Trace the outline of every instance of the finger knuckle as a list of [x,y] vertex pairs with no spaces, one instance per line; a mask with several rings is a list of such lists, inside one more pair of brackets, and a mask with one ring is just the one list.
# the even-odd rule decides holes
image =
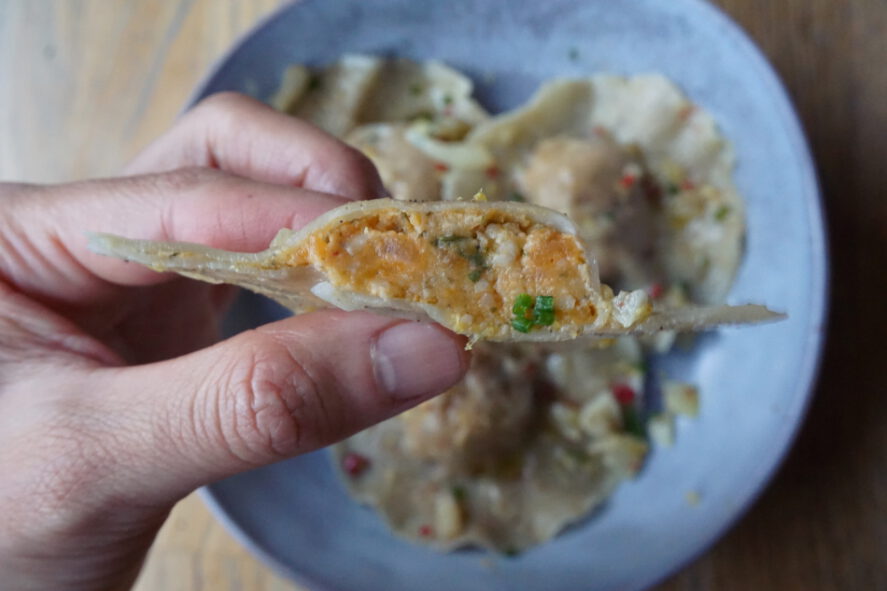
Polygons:
[[227,393],[222,393],[223,410],[230,420],[222,422],[224,439],[233,454],[250,463],[258,464],[295,455],[303,446],[309,427],[314,428],[316,411],[322,398],[319,385],[287,347],[267,337],[253,336],[249,352],[235,362],[226,387]]
[[192,166],[181,168],[156,176],[155,178],[160,190],[165,193],[189,193],[205,186],[208,184],[219,182],[227,176],[219,171],[205,167]]

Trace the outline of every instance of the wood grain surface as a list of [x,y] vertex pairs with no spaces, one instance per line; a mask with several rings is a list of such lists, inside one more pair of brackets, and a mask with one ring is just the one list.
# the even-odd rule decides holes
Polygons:
[[[887,394],[886,389],[887,275],[883,258],[887,252],[887,7],[885,0],[725,0],[716,2],[742,24],[773,62],[795,101],[813,147],[823,187],[831,242],[832,272],[832,309],[827,347],[816,397],[797,443],[778,476],[743,520],[706,554],[660,585],[661,590],[887,590]],[[205,70],[240,34],[280,3],[276,0],[56,0],[0,0],[0,179],[51,182],[114,174],[129,157],[167,128]],[[137,591],[210,590],[291,590],[299,588],[275,576],[230,538],[194,495],[177,506],[159,536],[136,587]]]

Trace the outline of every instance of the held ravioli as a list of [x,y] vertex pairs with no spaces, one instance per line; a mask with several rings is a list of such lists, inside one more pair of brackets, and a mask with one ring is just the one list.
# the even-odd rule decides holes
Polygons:
[[609,336],[652,333],[664,330],[698,330],[721,324],[749,323],[776,319],[780,316],[758,305],[654,310],[644,291],[613,293],[609,287],[601,285],[570,220],[555,211],[524,203],[454,202],[406,202],[382,199],[348,204],[325,213],[299,231],[281,230],[267,250],[257,253],[228,252],[193,244],[139,241],[104,234],[91,236],[90,247],[96,252],[144,264],[157,271],[170,271],[212,283],[231,283],[271,297],[297,313],[332,306],[347,310],[372,309],[407,317],[427,317],[476,341],[561,341],[583,336]]

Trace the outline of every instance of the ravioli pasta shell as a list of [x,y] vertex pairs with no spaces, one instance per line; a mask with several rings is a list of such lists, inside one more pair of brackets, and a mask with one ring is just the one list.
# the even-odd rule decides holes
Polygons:
[[446,65],[436,61],[418,63],[405,59],[385,60],[377,56],[357,55],[345,55],[341,60],[325,68],[310,70],[305,65],[296,64],[287,69],[280,88],[270,101],[275,108],[310,121],[338,137],[342,137],[358,125],[368,123],[409,120],[418,117],[432,117],[443,113],[473,125],[488,119],[486,111],[472,98],[473,84],[469,78]]

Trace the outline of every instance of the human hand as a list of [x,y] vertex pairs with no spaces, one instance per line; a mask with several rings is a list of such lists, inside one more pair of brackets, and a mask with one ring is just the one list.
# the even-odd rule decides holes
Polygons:
[[173,504],[197,486],[329,444],[439,393],[461,378],[468,364],[463,339],[437,326],[357,313],[322,311],[276,322],[216,344],[218,322],[232,296],[229,288],[197,283],[88,253],[85,232],[110,232],[138,238],[196,242],[232,250],[255,251],[265,247],[280,227],[300,227],[318,214],[347,200],[379,196],[384,190],[371,164],[355,151],[313,127],[237,95],[219,95],[198,106],[131,164],[124,178],[52,186],[0,185],[0,579],[4,589],[116,589],[131,586],[153,537]]

